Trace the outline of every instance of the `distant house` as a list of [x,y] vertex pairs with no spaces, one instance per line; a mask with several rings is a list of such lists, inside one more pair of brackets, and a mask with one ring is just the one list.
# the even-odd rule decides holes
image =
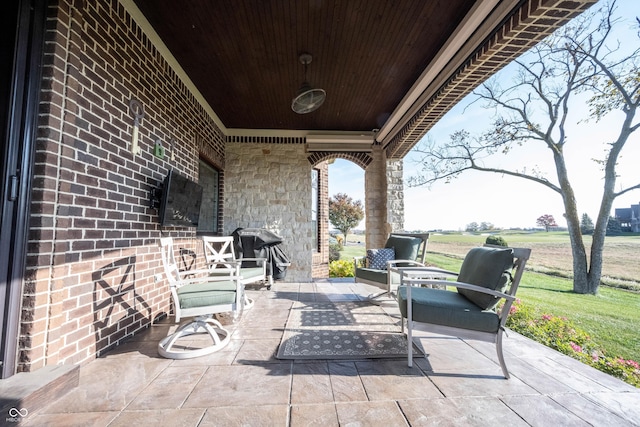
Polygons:
[[640,232],[640,204],[635,204],[628,208],[619,208],[615,209],[615,217],[619,222],[621,226],[623,231],[636,232]]

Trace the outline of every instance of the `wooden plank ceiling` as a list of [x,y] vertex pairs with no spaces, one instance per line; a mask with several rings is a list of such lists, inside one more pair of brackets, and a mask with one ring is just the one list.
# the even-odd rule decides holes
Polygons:
[[[222,1],[200,0],[176,1],[135,0],[136,4],[209,103],[226,128],[249,129],[336,131],[369,131],[380,128],[474,4],[474,0],[414,0],[394,1],[364,0],[234,0]],[[308,68],[307,79],[313,87],[325,89],[327,95],[325,103],[314,112],[300,116],[291,110],[291,102],[304,79],[304,67],[299,61],[299,54],[309,52],[314,57]]]

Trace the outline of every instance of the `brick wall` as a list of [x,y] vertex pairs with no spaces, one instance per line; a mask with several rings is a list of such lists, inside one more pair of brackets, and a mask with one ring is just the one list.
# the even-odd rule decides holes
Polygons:
[[[170,307],[168,290],[164,281],[155,284],[154,275],[161,272],[157,238],[164,234],[178,238],[177,245],[200,251],[192,228],[160,229],[156,210],[149,207],[149,191],[157,186],[171,167],[196,180],[200,153],[217,167],[224,167],[224,135],[120,4],[116,0],[96,2],[61,0],[48,9],[42,92],[34,177],[27,271],[25,277],[20,340],[19,371],[27,371],[58,363],[81,363],[89,360],[147,325],[157,316],[167,312]],[[133,156],[129,148],[134,121],[128,109],[131,98],[140,100],[146,114],[140,127],[140,154]],[[156,139],[162,140],[166,149],[171,138],[175,138],[176,152],[162,160],[153,156],[152,146]]]
[[319,170],[319,206],[318,219],[319,229],[318,233],[319,239],[319,250],[313,254],[312,265],[312,278],[325,278],[329,277],[329,226],[328,203],[328,162],[323,162],[313,167]]

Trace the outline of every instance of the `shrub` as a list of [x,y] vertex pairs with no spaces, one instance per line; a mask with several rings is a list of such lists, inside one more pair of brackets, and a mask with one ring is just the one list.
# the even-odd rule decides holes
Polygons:
[[489,244],[493,245],[500,246],[508,247],[508,245],[506,241],[505,241],[503,237],[494,235],[490,235],[485,239],[485,244]]
[[330,243],[329,246],[329,260],[330,262],[339,260],[340,258],[340,252],[341,248],[339,244],[337,243]]
[[640,387],[640,366],[636,361],[624,359],[620,357],[610,357],[595,343],[591,339],[587,333],[576,326],[566,318],[547,314],[538,315],[530,306],[521,303],[520,300],[516,300],[510,310],[507,326],[513,330],[523,335],[557,350],[599,370],[618,378],[636,387]]
[[352,261],[344,260],[338,260],[329,262],[329,277],[354,277],[355,272],[354,271],[354,265]]

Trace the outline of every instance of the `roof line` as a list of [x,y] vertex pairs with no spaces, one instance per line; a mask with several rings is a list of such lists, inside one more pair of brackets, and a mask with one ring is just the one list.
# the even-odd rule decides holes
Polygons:
[[474,5],[447,41],[426,68],[418,79],[407,93],[378,133],[377,139],[384,146],[393,138],[396,130],[402,128],[411,115],[407,118],[407,113],[431,83],[447,65],[491,13],[500,0],[484,0]]

